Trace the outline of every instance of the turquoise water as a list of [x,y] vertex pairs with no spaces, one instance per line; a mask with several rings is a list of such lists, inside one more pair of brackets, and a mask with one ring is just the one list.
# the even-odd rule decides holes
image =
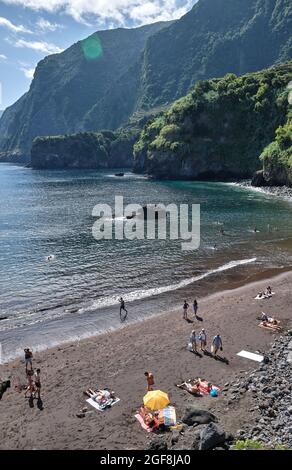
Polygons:
[[[128,173],[122,178],[115,177],[113,173],[92,171],[37,171],[8,164],[0,164],[0,179],[1,214],[0,223],[0,318],[0,340],[8,358],[29,341],[35,348],[113,328],[119,325],[117,299],[121,295],[128,301],[130,320],[137,320],[180,304],[182,298],[190,290],[197,295],[195,288],[203,280],[215,281],[229,273],[228,282],[231,274],[239,270],[247,275],[253,269],[279,268],[291,265],[292,203],[266,194],[223,183],[166,181],[150,180]],[[114,205],[114,195],[123,195],[125,203],[201,204],[201,245],[197,251],[181,251],[181,240],[105,240],[97,242],[92,235],[92,227],[95,220],[91,211],[98,202]],[[50,263],[46,259],[49,254],[55,257]],[[224,236],[219,232],[224,227]],[[259,232],[253,232],[256,226]]]

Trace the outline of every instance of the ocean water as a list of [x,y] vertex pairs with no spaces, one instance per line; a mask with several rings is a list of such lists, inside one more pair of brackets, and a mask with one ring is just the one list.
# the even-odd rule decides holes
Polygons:
[[[0,164],[0,339],[3,361],[19,355],[25,345],[38,349],[120,327],[118,298],[122,295],[127,302],[129,314],[127,321],[139,321],[166,310],[179,307],[186,296],[200,296],[219,288],[229,288],[235,279],[248,280],[253,273],[290,267],[292,263],[292,203],[273,196],[224,183],[169,181],[156,181],[126,172],[124,178],[115,177],[112,171],[37,171],[8,164]],[[181,251],[181,240],[107,240],[96,241],[92,235],[92,227],[96,219],[91,212],[97,203],[107,203],[113,207],[115,195],[124,197],[125,204],[134,203],[143,204],[152,203],[201,204],[201,240],[199,249],[194,251]],[[50,255],[54,257],[49,263],[46,258]],[[219,231],[224,227],[224,235]]]

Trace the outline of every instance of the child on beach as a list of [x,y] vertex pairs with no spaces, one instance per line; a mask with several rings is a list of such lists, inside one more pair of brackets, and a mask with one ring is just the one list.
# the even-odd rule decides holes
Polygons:
[[147,382],[147,389],[148,391],[152,391],[153,390],[154,382],[154,377],[152,373],[147,371],[144,374],[146,378]]

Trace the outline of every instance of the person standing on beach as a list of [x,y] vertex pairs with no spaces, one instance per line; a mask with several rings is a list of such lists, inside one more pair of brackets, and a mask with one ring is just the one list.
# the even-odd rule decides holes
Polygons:
[[34,397],[33,396],[33,393],[35,389],[34,390],[33,373],[33,369],[32,369],[28,371],[27,372],[27,378],[28,384],[25,393],[25,398],[27,398],[27,392],[30,392],[30,398]]
[[190,336],[190,342],[192,346],[192,351],[196,353],[197,353],[197,349],[196,336],[195,330],[192,330],[192,332]]
[[221,337],[218,333],[216,336],[214,336],[212,343],[214,355],[216,356],[219,349],[219,347],[221,351],[223,350],[223,346]]
[[36,371],[36,373],[34,375],[34,382],[37,395],[37,397],[40,401],[41,385],[40,371],[39,367]]
[[183,319],[187,320],[188,319],[187,314],[189,305],[185,299],[183,307]]
[[32,358],[33,356],[32,352],[29,348],[25,348],[24,350],[25,356],[26,374],[28,371],[28,364],[30,364],[30,370],[32,370]]
[[147,384],[147,389],[148,391],[152,391],[153,390],[154,382],[154,377],[152,373],[147,371],[143,374],[146,376]]
[[[123,298],[121,297],[119,301],[120,303],[120,317],[121,321],[123,321],[126,319],[127,315],[127,313],[128,313],[126,308],[125,307],[125,302]],[[122,310],[126,312],[126,314],[123,320],[122,319],[122,318],[121,314]]]
[[200,346],[201,344],[200,348],[202,352],[203,351],[204,353],[207,344],[207,340],[206,333],[204,329],[204,327],[199,334]]
[[198,307],[198,303],[196,299],[194,299],[193,304],[193,310],[196,317],[197,315]]

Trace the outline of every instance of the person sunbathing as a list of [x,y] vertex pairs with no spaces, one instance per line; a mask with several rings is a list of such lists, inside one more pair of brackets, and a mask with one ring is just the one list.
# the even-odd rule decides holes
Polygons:
[[261,321],[266,322],[270,321],[269,320],[268,316],[263,312],[261,314]]
[[200,394],[199,384],[200,384],[199,380],[193,380],[191,381],[181,383],[183,384],[178,384],[177,387],[185,390],[192,394]]
[[100,404],[104,404],[105,403],[111,399],[115,399],[115,393],[114,391],[104,390],[97,390],[95,391],[91,389],[87,389],[89,390],[86,390],[85,394],[91,398],[95,401]]
[[143,419],[144,423],[149,427],[153,429],[159,426],[159,424],[158,420],[155,415],[155,413],[151,413],[148,409],[142,406],[139,411],[139,413]]

